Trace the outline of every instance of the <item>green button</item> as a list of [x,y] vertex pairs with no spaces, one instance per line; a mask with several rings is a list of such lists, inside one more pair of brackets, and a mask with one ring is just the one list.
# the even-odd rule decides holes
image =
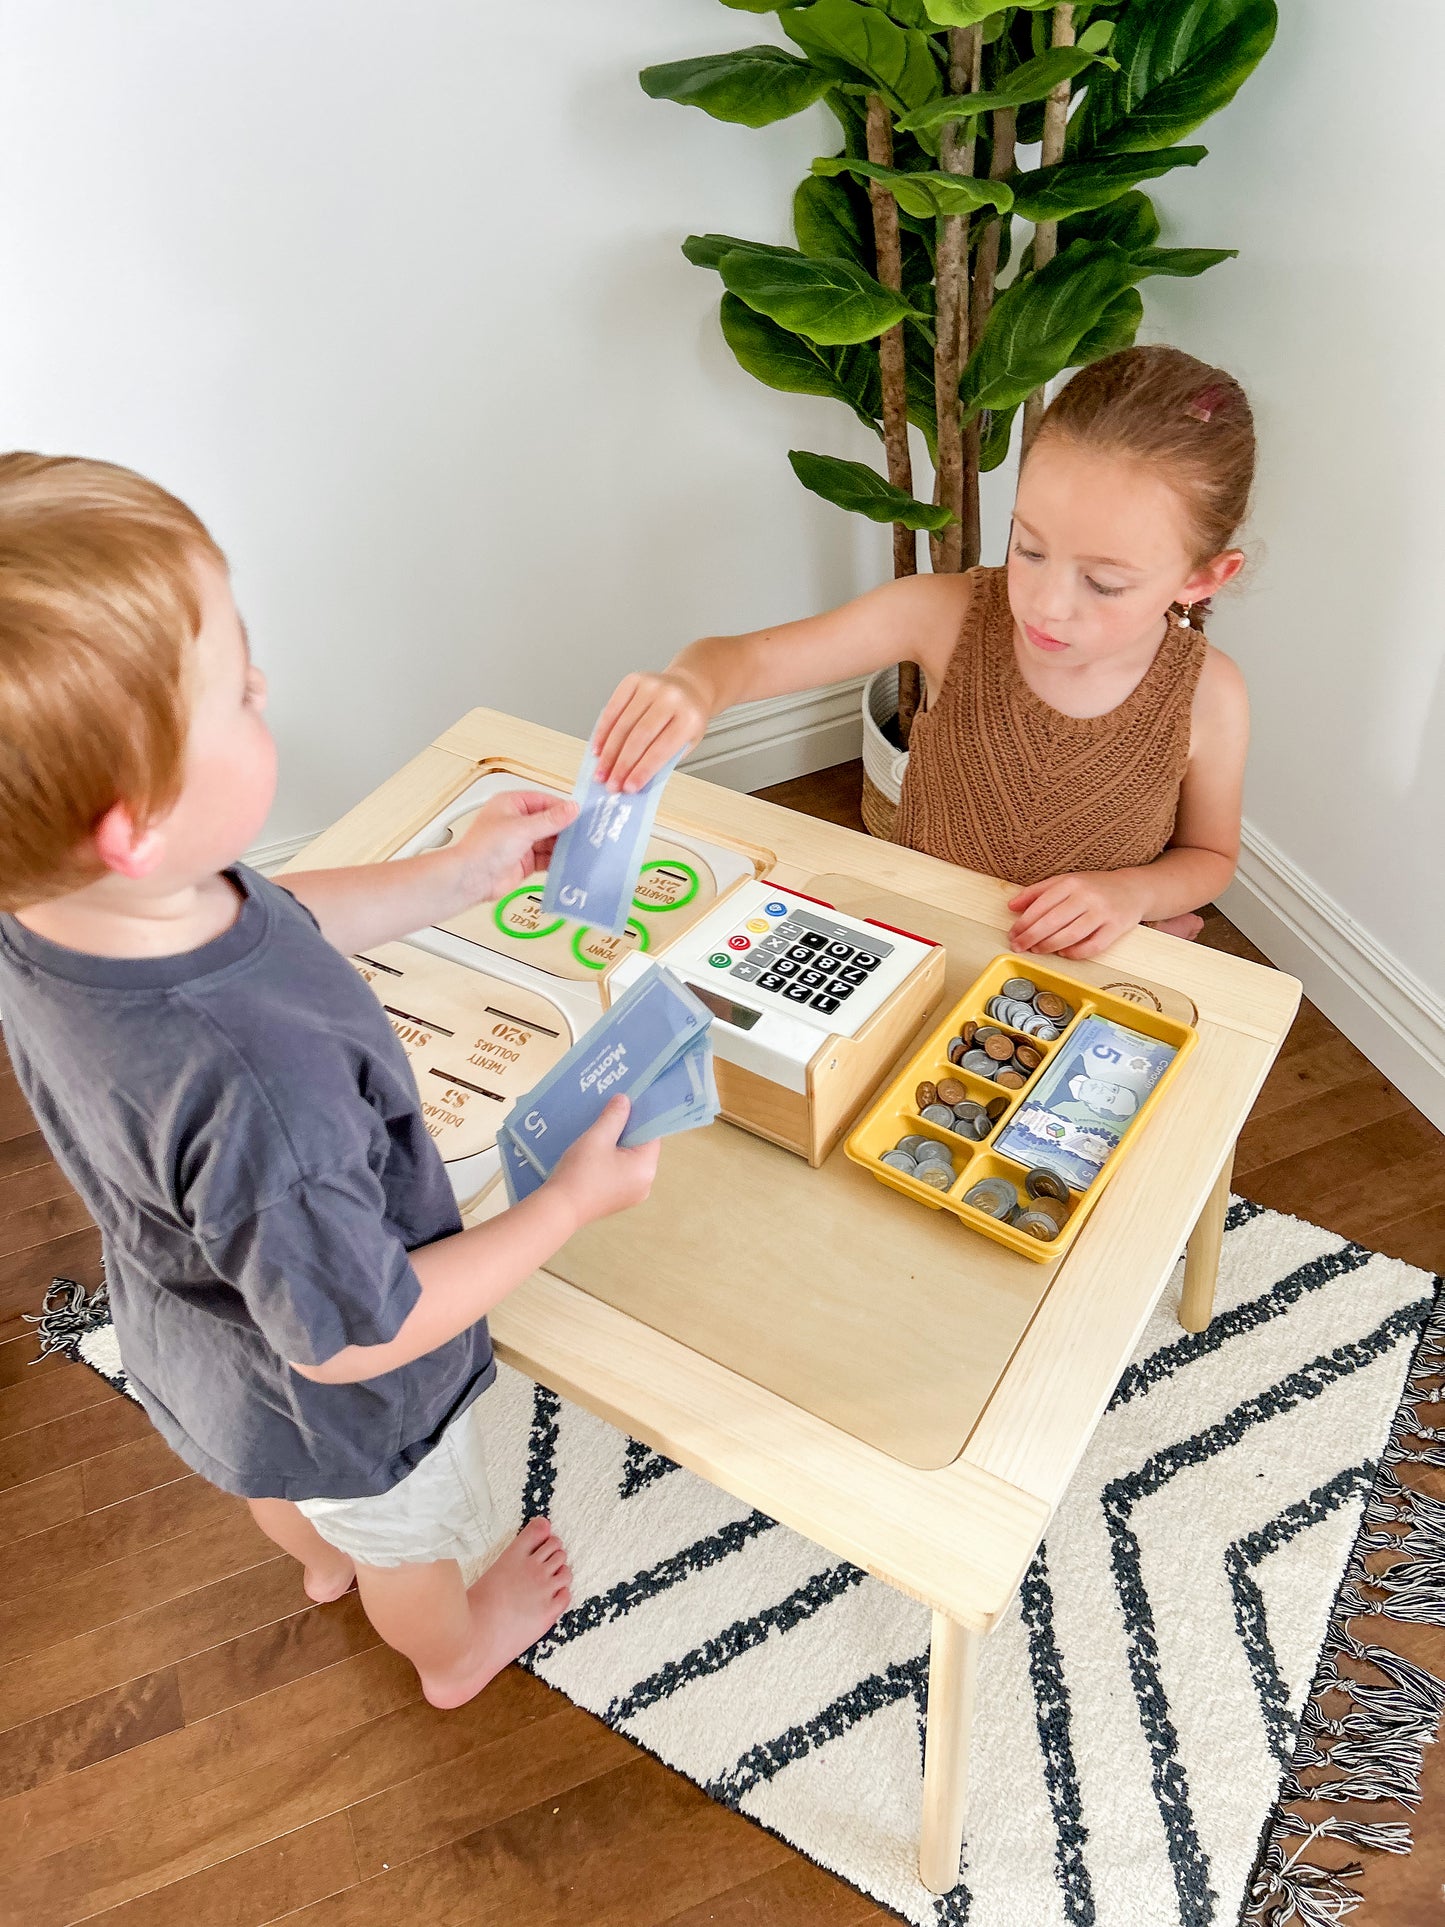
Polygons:
[[709,959],[710,964],[714,967],[726,969],[730,967],[733,960],[731,954],[720,952],[712,954]]

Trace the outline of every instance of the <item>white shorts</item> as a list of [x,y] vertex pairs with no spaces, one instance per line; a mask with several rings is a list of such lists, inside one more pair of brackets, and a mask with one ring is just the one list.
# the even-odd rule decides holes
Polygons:
[[353,1499],[315,1499],[297,1502],[298,1510],[313,1523],[321,1537],[362,1565],[380,1568],[453,1559],[474,1570],[484,1563],[501,1533],[487,1478],[481,1411],[487,1395],[483,1392],[451,1423],[431,1452],[406,1477],[384,1494]]

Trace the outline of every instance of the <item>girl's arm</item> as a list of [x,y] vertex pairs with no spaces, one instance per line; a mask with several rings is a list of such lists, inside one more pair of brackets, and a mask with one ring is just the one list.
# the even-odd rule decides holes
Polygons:
[[1097,955],[1139,923],[1160,923],[1193,911],[1214,899],[1232,879],[1238,860],[1244,767],[1248,741],[1248,702],[1243,678],[1232,660],[1210,646],[1197,687],[1191,717],[1191,745],[1171,845],[1151,864],[1109,872],[1077,873],[1048,879],[1016,894],[1008,905],[1017,917],[1009,938],[1014,948],[1083,959]]
[[920,575],[892,581],[824,614],[738,636],[704,638],[687,646],[663,672],[627,676],[607,704],[592,740],[602,775],[617,789],[638,790],[670,759],[698,741],[712,717],[735,704],[822,686],[908,659],[922,666],[932,695],[940,687],[965,614],[972,585],[969,576]]

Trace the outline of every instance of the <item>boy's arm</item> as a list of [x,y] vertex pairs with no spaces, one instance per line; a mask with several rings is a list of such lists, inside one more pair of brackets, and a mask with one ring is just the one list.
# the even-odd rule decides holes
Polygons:
[[920,663],[934,692],[941,685],[973,588],[967,575],[922,575],[889,582],[830,612],[738,636],[704,638],[687,646],[661,674],[639,673],[624,679],[604,710],[593,739],[603,777],[619,789],[638,789],[667,762],[699,739],[712,717],[736,704],[826,685],[908,659]]
[[290,1364],[299,1375],[323,1384],[353,1383],[378,1377],[438,1349],[474,1324],[556,1252],[585,1223],[642,1201],[648,1195],[657,1167],[660,1143],[623,1150],[617,1141],[628,1114],[627,1099],[618,1096],[566,1154],[552,1177],[528,1198],[490,1220],[413,1252],[412,1263],[422,1294],[392,1340],[378,1345],[349,1345],[319,1365]]
[[478,902],[499,896],[548,864],[557,833],[577,814],[573,801],[521,790],[504,792],[484,805],[464,835],[444,848],[407,859],[345,868],[299,872],[284,879],[282,886],[310,911],[328,941],[345,954],[365,949],[454,916]]

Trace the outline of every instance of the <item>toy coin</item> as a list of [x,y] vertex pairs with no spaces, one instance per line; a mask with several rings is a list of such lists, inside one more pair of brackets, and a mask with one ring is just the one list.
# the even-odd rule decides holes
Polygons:
[[894,1149],[881,1154],[879,1161],[890,1168],[912,1175],[916,1169],[915,1160],[901,1149]]
[[1068,1200],[1069,1192],[1067,1184],[1056,1172],[1046,1167],[1036,1167],[1029,1170],[1024,1178],[1025,1188],[1032,1199],[1049,1198],[1064,1202]]
[[928,1160],[918,1166],[915,1175],[918,1181],[938,1191],[947,1191],[954,1180],[954,1173],[951,1165],[946,1165],[935,1160]]
[[1003,1178],[984,1178],[974,1185],[964,1195],[963,1202],[1005,1222],[1017,1206],[1018,1200],[1014,1186]]
[[951,1107],[940,1104],[934,1104],[921,1108],[920,1115],[924,1122],[945,1128],[951,1128],[955,1122]]
[[911,1134],[900,1139],[896,1149],[901,1152],[916,1160],[920,1147],[931,1140],[917,1134]]
[[1044,1059],[1042,1053],[1035,1045],[1021,1044],[1015,1049],[1015,1059],[1020,1068],[1030,1071],[1037,1069]]
[[1070,1215],[1067,1203],[1051,1197],[1036,1197],[1032,1202],[1031,1209],[1051,1219],[1058,1228],[1062,1228]]
[[930,1162],[952,1163],[952,1156],[947,1146],[936,1140],[924,1139],[914,1161],[920,1165]]
[[937,1102],[941,1105],[946,1105],[951,1109],[967,1099],[967,1088],[956,1079],[942,1079],[937,1086]]
[[965,1096],[963,1098],[955,1100],[953,1106],[955,1116],[960,1119],[971,1119],[984,1115],[984,1106],[977,1101]]
[[969,1047],[973,1044],[978,1027],[976,1020],[969,1019],[961,1027],[961,1037],[964,1044]]
[[1026,1002],[1030,1001],[1037,995],[1037,986],[1026,978],[1016,977],[1005,981],[1001,987],[1000,995],[1006,998]]
[[915,1102],[920,1114],[937,1103],[938,1099],[937,1087],[932,1081],[926,1080],[918,1085],[915,1094]]
[[989,1057],[996,1062],[1006,1062],[1014,1056],[1015,1046],[1012,1040],[1002,1034],[990,1035],[984,1047]]
[[1036,1012],[1053,1022],[1064,1020],[1069,1011],[1069,1007],[1063,998],[1052,992],[1040,991],[1033,1000]]
[[968,1046],[960,1039],[955,1039],[949,1048],[948,1054],[950,1062],[956,1066],[961,1064],[968,1051]]
[[1035,1209],[1019,1211],[1012,1217],[1012,1223],[1019,1229],[1041,1241],[1049,1241],[1057,1237],[1060,1228],[1051,1217]]
[[1000,1097],[990,1101],[986,1108],[988,1118],[995,1122],[1002,1117],[1008,1106],[1008,1100]]
[[995,1081],[1005,1088],[1012,1089],[1022,1089],[1028,1080],[1024,1072],[1011,1068],[1005,1068],[998,1072]]
[[961,1068],[985,1078],[993,1077],[997,1068],[994,1059],[984,1049],[975,1049],[967,1052],[961,1062]]

